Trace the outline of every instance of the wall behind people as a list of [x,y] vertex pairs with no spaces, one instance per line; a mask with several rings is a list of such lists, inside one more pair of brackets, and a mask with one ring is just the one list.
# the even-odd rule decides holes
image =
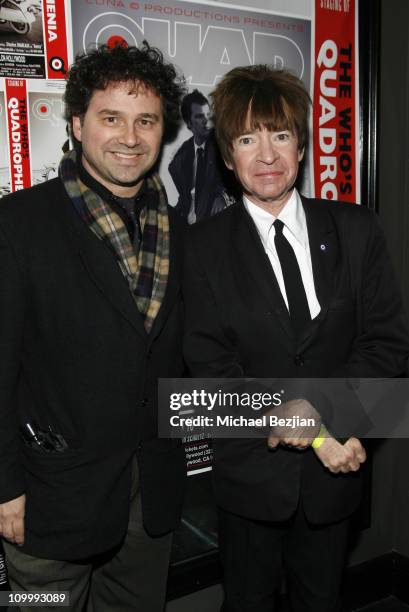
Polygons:
[[[378,197],[378,210],[407,310],[409,312],[409,195],[408,163],[409,147],[409,4],[400,0],[381,0],[380,39],[380,52],[378,139],[378,173],[377,177]],[[377,449],[374,456],[372,486],[371,526],[356,537],[350,556],[350,565],[362,562],[394,550],[405,555],[409,555],[409,481],[407,470],[409,459],[409,439],[398,440],[383,441]],[[394,406],[385,406],[385,410],[393,410]]]
[[[379,213],[388,241],[391,253],[402,289],[407,313],[409,311],[409,176],[408,172],[409,142],[409,4],[401,0],[382,0],[381,78],[379,152]],[[385,478],[384,482],[394,482],[392,509],[390,515],[390,523],[393,527],[393,548],[403,555],[409,555],[409,480],[407,467],[409,463],[409,439],[403,439],[385,443],[393,448],[393,462],[391,468],[390,478]]]
[[[68,145],[65,125],[61,118],[64,71],[75,53],[82,52],[95,43],[122,44],[140,44],[144,38],[161,49],[185,73],[190,91],[197,89],[207,98],[218,78],[234,66],[255,63],[268,63],[293,70],[311,90],[314,69],[316,86],[314,96],[317,101],[321,92],[328,97],[325,116],[319,104],[315,104],[314,124],[321,118],[325,132],[314,140],[314,174],[310,155],[306,157],[302,188],[305,194],[359,201],[359,165],[356,153],[358,139],[354,124],[356,106],[354,66],[358,55],[355,45],[354,26],[355,0],[335,5],[326,5],[317,0],[256,0],[250,10],[244,1],[215,4],[164,1],[156,4],[126,1],[100,0],[57,0],[44,6],[36,0],[28,0],[32,9],[22,16],[23,7],[16,7],[5,14],[4,6],[0,7],[0,118],[0,195],[52,178],[56,175],[59,158]],[[180,195],[180,188],[168,171],[169,165],[183,144],[192,137],[189,125],[183,125],[176,138],[163,152],[160,170],[172,205],[176,204]],[[351,155],[341,151],[339,133],[346,128],[348,133],[347,139],[351,147]],[[333,75],[346,69],[345,78],[351,82],[342,92]],[[232,201],[227,190],[222,195],[226,206]],[[345,111],[343,128],[338,119],[341,108]],[[326,188],[323,192],[321,175],[327,175]],[[219,196],[213,208],[218,210],[222,201]],[[314,34],[315,38],[315,55],[321,58],[314,63]],[[187,180],[191,192],[195,186]],[[17,148],[21,143],[24,156]],[[9,157],[11,172],[6,168]],[[209,184],[215,183],[211,174]],[[325,69],[324,79],[319,77]],[[12,152],[10,144],[16,145]],[[329,38],[328,23],[331,27]]]

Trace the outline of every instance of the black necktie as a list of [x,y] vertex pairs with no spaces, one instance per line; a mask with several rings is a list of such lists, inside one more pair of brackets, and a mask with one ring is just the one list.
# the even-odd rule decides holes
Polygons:
[[196,163],[195,188],[195,210],[197,214],[197,205],[200,194],[203,187],[204,175],[204,147],[198,147],[196,154],[197,158]]
[[277,253],[281,266],[287,298],[290,317],[296,336],[299,337],[304,328],[311,319],[307,298],[296,256],[292,247],[283,234],[284,223],[278,219],[274,222],[275,232],[275,236],[274,240]]

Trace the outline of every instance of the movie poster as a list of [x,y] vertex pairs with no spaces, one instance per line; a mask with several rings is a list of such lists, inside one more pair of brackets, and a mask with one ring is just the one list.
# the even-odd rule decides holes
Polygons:
[[66,19],[65,15],[66,5],[64,0],[7,0],[0,3],[0,77],[19,78],[60,79],[64,77],[64,71],[68,65]]
[[0,77],[33,78],[42,78],[46,77],[45,66],[42,11],[42,0],[25,0],[21,2],[9,0],[10,1],[0,3]]
[[27,188],[31,185],[30,170],[30,145],[28,123],[27,94],[27,82],[23,79],[5,79],[7,119],[9,150],[11,189],[13,192]]
[[[160,168],[160,173],[166,187],[171,205],[175,205],[191,224],[219,211],[235,201],[234,181],[218,155],[212,132],[208,102],[210,93],[221,76],[236,66],[258,63],[267,63],[277,67],[290,69],[303,80],[309,90],[311,82],[311,20],[263,12],[253,11],[213,4],[176,1],[157,3],[121,2],[121,7],[114,12],[101,3],[88,0],[77,0],[71,7],[74,53],[85,50],[96,43],[114,44],[120,42],[139,45],[145,39],[162,50],[166,58],[174,63],[185,76],[190,92],[197,90],[203,98],[197,97],[196,108],[200,106],[196,130],[207,131],[205,151],[206,171],[200,184],[206,193],[196,193],[196,215],[192,209],[192,180],[194,160],[194,141],[197,145],[194,121],[187,119],[174,142],[165,147]],[[309,167],[305,172],[304,191],[310,193]]]
[[[30,124],[31,158],[31,169],[32,185],[54,178],[58,175],[58,165],[63,153],[68,147],[68,136],[66,128],[66,123],[63,117],[64,108],[62,97],[63,91],[49,91],[45,88],[40,91],[36,87],[37,91],[30,91],[28,95],[29,118]],[[46,141],[48,146],[43,146]]]
[[344,0],[336,2],[316,0],[315,31],[315,61],[313,97],[313,146],[315,195],[326,199],[347,201],[360,203],[359,140],[359,77],[358,73],[357,10],[358,6],[356,0]]
[[4,91],[0,91],[0,197],[6,195],[11,192],[9,159],[8,153],[7,132],[6,124],[7,125]]
[[52,82],[46,80],[22,79],[4,79],[4,91],[0,91],[0,120],[5,128],[0,130],[0,195],[31,186],[57,176],[58,172],[58,165],[64,151],[68,146],[67,124],[63,118],[63,101],[64,83],[60,81]]
[[[63,82],[68,65],[74,54],[102,41],[111,44],[123,41],[138,45],[144,39],[161,48],[168,59],[176,64],[186,77],[190,93],[196,90],[202,95],[200,113],[209,150],[205,165],[208,171],[200,184],[216,186],[210,200],[201,198],[198,215],[192,209],[192,195],[199,201],[200,189],[194,195],[190,184],[192,177],[191,159],[192,142],[195,138],[193,121],[185,121],[176,139],[165,147],[160,172],[168,191],[170,203],[177,206],[190,222],[200,220],[201,216],[214,213],[235,201],[236,196],[214,146],[208,107],[209,94],[219,78],[234,66],[262,62],[291,69],[302,78],[309,89],[314,102],[313,125],[314,138],[310,140],[301,189],[305,194],[360,202],[360,172],[358,88],[357,0],[312,0],[302,3],[302,15],[285,14],[285,4],[276,2],[281,11],[243,8],[234,4],[227,5],[214,2],[184,1],[150,3],[125,0],[8,0],[0,4],[0,77],[46,82],[51,90],[58,79]],[[7,192],[7,171],[1,170],[1,193]],[[0,144],[4,148],[7,127],[4,121]],[[6,168],[8,160],[1,156],[0,167]],[[183,177],[180,167],[189,168]],[[60,151],[57,143],[53,151]]]

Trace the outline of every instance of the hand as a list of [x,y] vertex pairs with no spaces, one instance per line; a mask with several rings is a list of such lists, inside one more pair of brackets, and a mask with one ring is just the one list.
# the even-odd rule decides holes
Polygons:
[[366,459],[366,453],[364,448],[361,443],[357,438],[351,437],[343,444],[339,443],[335,438],[329,436],[325,438],[320,447],[313,450],[321,462],[331,473],[347,473],[351,471],[357,471]]
[[24,545],[24,526],[25,504],[26,497],[23,495],[7,502],[0,504],[0,535],[12,543],[20,545]]
[[[321,423],[321,417],[310,402],[305,399],[294,399],[283,404],[268,415],[280,419],[289,419],[292,425],[286,426],[278,425],[271,428],[267,441],[269,448],[274,449],[280,444],[293,447],[301,450],[309,447],[320,431]],[[304,419],[312,419],[314,423],[310,425],[301,424]]]

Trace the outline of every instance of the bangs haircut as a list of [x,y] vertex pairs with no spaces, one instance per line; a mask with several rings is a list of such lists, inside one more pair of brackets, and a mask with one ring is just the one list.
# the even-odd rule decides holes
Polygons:
[[213,105],[215,132],[222,156],[226,161],[230,161],[230,157],[234,140],[243,134],[265,128],[271,131],[280,131],[287,130],[291,132],[297,137],[299,151],[305,147],[308,129],[308,114],[311,101],[309,95],[301,81],[287,70],[275,70],[266,65],[253,66],[236,68],[226,74],[211,94]]

